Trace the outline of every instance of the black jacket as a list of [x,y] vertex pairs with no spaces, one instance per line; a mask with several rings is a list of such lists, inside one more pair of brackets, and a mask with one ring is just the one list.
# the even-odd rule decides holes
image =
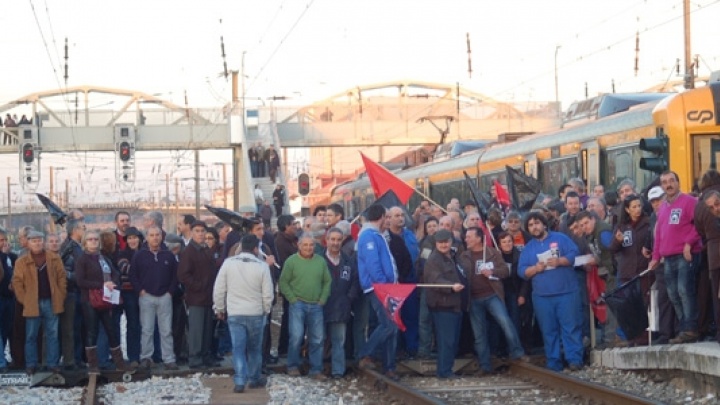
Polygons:
[[15,263],[17,259],[17,255],[11,252],[7,254],[0,252],[0,262],[2,263],[3,275],[2,279],[0,281],[0,296],[5,297],[13,297],[13,293],[9,289],[10,283],[13,276],[14,268]]
[[340,262],[337,267],[329,260],[324,252],[323,252],[332,280],[330,295],[323,309],[324,323],[337,322],[346,322],[350,319],[352,302],[357,298],[360,292],[359,279],[356,262],[342,252]]

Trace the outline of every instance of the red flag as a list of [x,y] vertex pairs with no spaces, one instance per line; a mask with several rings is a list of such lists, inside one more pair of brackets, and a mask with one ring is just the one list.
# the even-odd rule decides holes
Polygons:
[[591,270],[587,272],[586,285],[588,293],[588,300],[590,303],[593,313],[600,323],[605,323],[607,319],[607,305],[603,302],[599,302],[599,299],[606,288],[605,281],[600,278],[598,274],[598,270],[597,266],[591,266]]
[[492,180],[495,188],[497,201],[504,207],[511,206],[510,197],[507,191],[497,180]]
[[406,328],[401,319],[401,308],[407,298],[413,291],[416,287],[416,284],[385,284],[373,283],[373,287],[376,295],[386,310],[388,315],[396,324],[400,330],[404,332]]
[[393,190],[403,204],[407,204],[411,196],[414,194],[415,190],[396,176],[382,166],[368,158],[361,153],[362,159],[365,166],[368,177],[377,199],[389,190]]

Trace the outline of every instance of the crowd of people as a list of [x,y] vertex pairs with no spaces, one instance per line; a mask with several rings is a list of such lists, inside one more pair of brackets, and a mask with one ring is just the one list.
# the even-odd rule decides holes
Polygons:
[[[235,393],[265,385],[266,366],[286,357],[288,375],[303,375],[307,356],[307,375],[315,380],[344,377],[347,358],[357,361],[359,367],[376,368],[395,380],[398,359],[435,359],[438,378],[456,378],[452,367],[457,356],[475,356],[481,375],[493,373],[491,356],[526,362],[533,350],[543,347],[548,369],[582,369],[586,349],[594,344],[610,347],[648,344],[648,334],[628,336],[610,310],[606,316],[592,315],[596,297],[588,293],[587,278],[603,280],[606,292],[636,278],[645,308],[650,304],[650,290],[657,290],[660,329],[652,336],[656,343],[686,343],[708,338],[720,341],[718,332],[720,261],[720,174],[712,169],[701,177],[699,197],[681,193],[676,173],[664,172],[646,195],[640,195],[631,180],[624,180],[609,194],[599,185],[587,196],[582,179],[573,179],[559,190],[557,198],[546,197],[525,214],[514,211],[495,199],[486,213],[469,200],[463,207],[456,197],[444,208],[424,200],[410,213],[403,207],[370,206],[358,220],[362,227],[354,231],[340,204],[321,206],[301,222],[292,216],[279,214],[274,232],[260,215],[248,212],[246,226],[238,230],[219,220],[212,226],[187,214],[178,221],[177,235],[166,233],[161,212],[148,212],[135,227],[128,212],[115,214],[115,230],[94,230],[76,210],[65,227],[66,240],[26,227],[19,229],[20,252],[9,252],[6,231],[0,231],[2,270],[0,288],[0,352],[9,343],[12,363],[0,355],[0,366],[35,372],[41,364],[53,371],[86,367],[93,373],[113,362],[117,369],[129,370],[161,363],[171,371],[181,363],[197,369],[216,365],[223,355],[233,355]],[[400,308],[401,329],[396,321],[392,300],[378,298],[376,287],[396,284],[418,284]],[[273,309],[283,307],[276,355],[271,349],[270,322]],[[119,290],[120,300],[111,305],[102,297]],[[120,345],[122,332],[127,343],[124,354]],[[601,331],[593,343],[591,329]],[[121,315],[125,314],[126,326],[121,332]]]

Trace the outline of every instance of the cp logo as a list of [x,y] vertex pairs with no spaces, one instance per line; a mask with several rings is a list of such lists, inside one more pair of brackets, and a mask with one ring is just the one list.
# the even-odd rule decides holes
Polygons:
[[714,118],[713,112],[709,110],[692,110],[687,113],[687,119],[691,121],[699,121],[699,123],[703,123],[710,120]]

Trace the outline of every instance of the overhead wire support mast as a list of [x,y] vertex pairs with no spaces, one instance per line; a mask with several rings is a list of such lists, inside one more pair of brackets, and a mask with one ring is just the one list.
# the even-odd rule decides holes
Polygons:
[[468,66],[468,73],[470,80],[472,77],[472,65],[471,50],[471,46],[470,37],[469,33],[466,33],[467,54],[468,58],[467,62]]
[[[224,39],[222,33],[220,37],[221,47],[221,55],[223,62],[223,73],[226,80],[227,80],[228,76],[228,71],[226,59],[226,55],[224,45]],[[219,20],[219,21],[222,28],[222,19]]]

